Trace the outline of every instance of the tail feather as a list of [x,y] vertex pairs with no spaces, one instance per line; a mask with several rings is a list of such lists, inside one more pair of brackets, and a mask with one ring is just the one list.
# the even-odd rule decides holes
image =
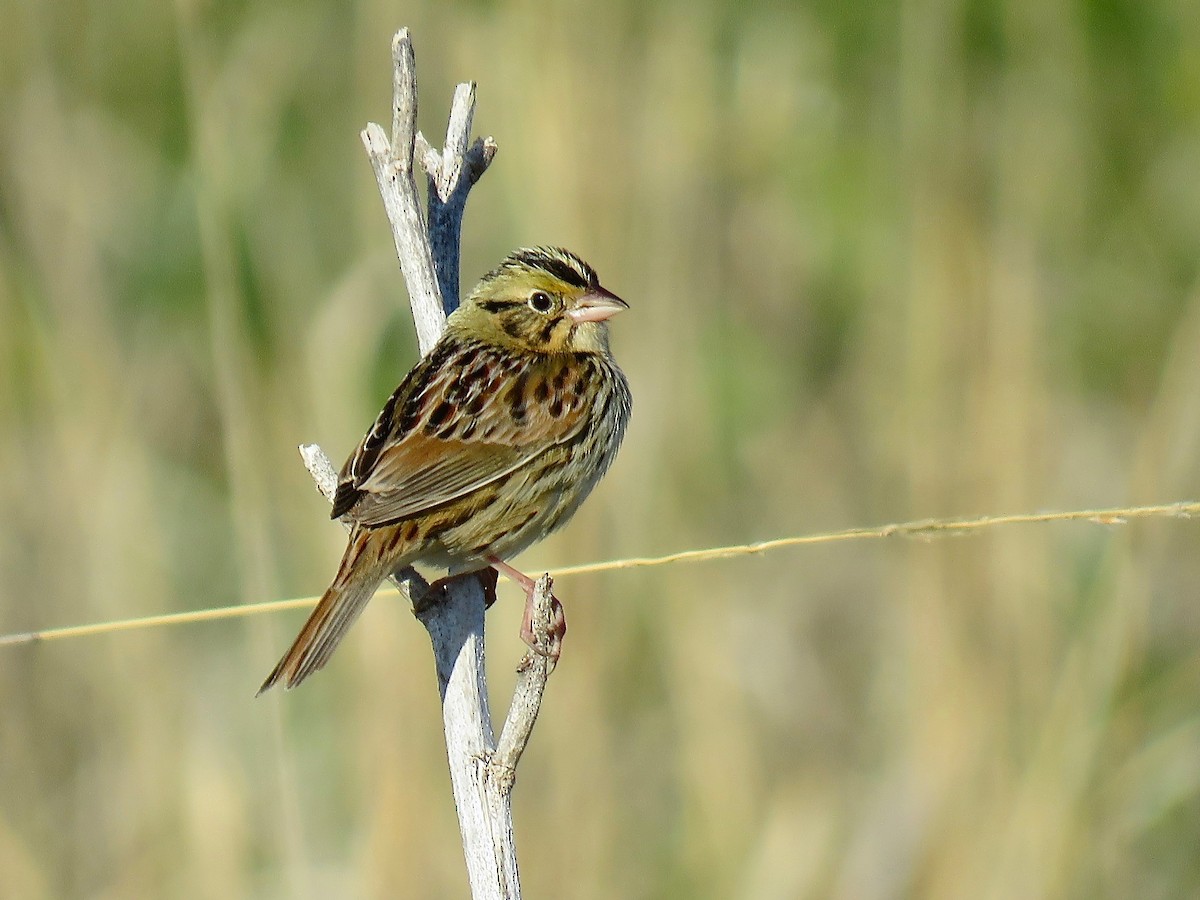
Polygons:
[[260,695],[282,681],[286,689],[291,689],[324,666],[349,629],[357,619],[386,575],[388,569],[368,560],[369,534],[364,532],[352,537],[334,582],[324,594],[290,648],[265,680],[255,696]]

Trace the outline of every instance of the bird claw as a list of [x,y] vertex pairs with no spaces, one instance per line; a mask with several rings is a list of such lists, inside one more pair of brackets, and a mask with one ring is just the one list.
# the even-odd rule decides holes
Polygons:
[[476,573],[484,594],[485,604],[485,609],[490,609],[497,601],[497,597],[496,590],[499,574],[497,570],[489,566]]
[[[550,593],[549,620],[543,619],[535,624],[534,620],[536,611],[534,604],[535,592],[531,591],[528,595],[521,631],[521,637],[533,653],[546,659],[548,663],[547,675],[553,671],[557,664],[561,655],[562,642],[567,632],[565,612],[561,603],[553,593]],[[518,670],[523,671],[535,661],[528,653]]]
[[418,616],[422,613],[443,602],[446,598],[448,588],[455,576],[447,576],[430,583],[420,597],[413,601],[413,612]]
[[458,578],[477,576],[484,593],[485,608],[490,608],[496,601],[496,588],[499,572],[503,571],[525,591],[526,599],[520,635],[532,652],[526,655],[517,670],[524,671],[535,661],[534,654],[548,661],[547,674],[553,671],[561,655],[562,643],[567,631],[564,607],[549,589],[551,583],[547,575],[548,615],[537,615],[538,582],[492,556],[488,569],[441,578],[431,584],[416,607],[418,612],[444,600],[449,585]]
[[492,567],[476,571],[445,576],[429,584],[428,588],[414,604],[414,611],[420,613],[445,600],[449,587],[455,582],[465,578],[476,577],[483,592],[485,605],[485,609],[489,609],[496,601],[496,586],[499,574]]

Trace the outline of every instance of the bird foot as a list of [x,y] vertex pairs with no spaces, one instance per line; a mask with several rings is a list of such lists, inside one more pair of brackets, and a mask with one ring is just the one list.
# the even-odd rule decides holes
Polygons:
[[498,578],[498,572],[493,568],[489,567],[481,570],[445,576],[431,583],[414,607],[415,611],[419,613],[445,600],[448,589],[455,582],[461,579],[473,577],[477,578],[483,591],[486,609],[490,608],[496,601],[496,586]]
[[[561,655],[562,642],[567,632],[567,626],[564,610],[559,600],[551,593],[550,598],[550,610],[549,621],[541,621],[542,630],[535,623],[536,609],[533,593],[527,599],[520,636],[533,653],[548,659],[548,673],[553,671],[557,664]],[[532,659],[528,659],[520,668],[523,669]]]
[[490,567],[480,570],[476,573],[484,594],[485,602],[485,609],[489,609],[496,603],[497,599],[496,589],[499,573],[496,569]]
[[[538,582],[499,559],[492,556],[489,560],[494,570],[501,571],[525,590],[526,600],[520,634],[522,639],[532,651],[548,660],[549,671],[553,671],[561,655],[562,642],[567,632],[567,625],[562,604],[553,593],[549,592],[549,617],[539,617],[537,586]],[[532,661],[528,656],[519,668],[523,670]]]

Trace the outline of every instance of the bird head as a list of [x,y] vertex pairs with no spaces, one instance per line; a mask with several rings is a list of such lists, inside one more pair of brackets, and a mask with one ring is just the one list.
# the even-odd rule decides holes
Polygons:
[[521,351],[546,353],[579,352],[608,353],[607,319],[629,306],[624,301],[601,286],[595,270],[576,255],[559,248],[538,247],[515,250],[480,281],[470,295],[450,318],[448,326],[463,335]]

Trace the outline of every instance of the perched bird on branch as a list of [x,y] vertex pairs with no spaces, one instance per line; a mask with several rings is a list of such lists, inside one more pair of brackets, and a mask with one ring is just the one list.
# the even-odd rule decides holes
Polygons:
[[515,250],[480,281],[465,302],[448,318],[443,336],[400,384],[340,473],[331,517],[348,520],[352,532],[336,576],[289,649],[259,689],[260,694],[280,682],[290,689],[323,666],[382,581],[393,571],[415,562],[448,569],[450,577],[494,567],[519,583],[528,595],[521,636],[533,646],[532,609],[534,581],[504,562],[566,523],[609,467],[622,440],[631,409],[630,387],[610,353],[607,319],[629,306],[600,285],[595,270],[576,255],[556,247]]

